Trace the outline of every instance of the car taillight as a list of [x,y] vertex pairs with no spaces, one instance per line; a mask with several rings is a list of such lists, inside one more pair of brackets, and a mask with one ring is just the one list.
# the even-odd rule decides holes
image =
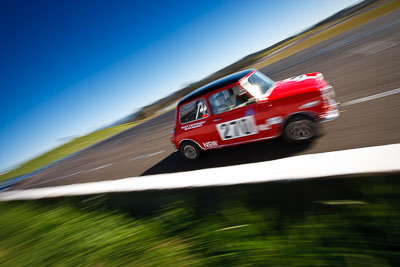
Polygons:
[[331,85],[327,85],[323,87],[320,90],[323,97],[330,99],[334,99],[336,95],[335,96],[335,92],[332,86]]
[[175,132],[175,128],[173,128],[171,132],[170,141],[173,145],[174,144],[174,140],[175,138],[174,134]]

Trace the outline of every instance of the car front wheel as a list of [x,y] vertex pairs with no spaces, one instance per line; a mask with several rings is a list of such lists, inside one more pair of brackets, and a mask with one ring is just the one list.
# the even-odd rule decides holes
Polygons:
[[195,144],[191,142],[185,142],[181,145],[180,150],[181,154],[186,158],[190,160],[198,160],[200,156],[201,152],[200,148]]
[[311,119],[305,116],[296,116],[296,117],[289,119],[289,120],[286,124],[283,131],[283,135],[286,140],[293,143],[298,143],[307,142],[313,139],[317,134],[317,124]]

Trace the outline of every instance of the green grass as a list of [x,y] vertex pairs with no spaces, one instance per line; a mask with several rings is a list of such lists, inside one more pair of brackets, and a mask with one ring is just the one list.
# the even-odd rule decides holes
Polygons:
[[67,204],[46,206],[41,206],[36,203],[13,204],[7,203],[1,203],[0,228],[0,266],[119,266],[123,265],[138,266],[153,266],[160,263],[164,266],[179,265],[192,265],[198,261],[188,251],[188,245],[178,237],[166,237],[160,236],[161,225],[156,221],[132,220],[125,215],[117,212],[107,211],[90,211]]
[[[0,266],[201,266],[397,266],[400,262],[400,238],[399,185],[397,176],[391,181],[374,177],[361,183],[361,178],[312,182],[299,182],[230,187],[223,189],[206,189],[179,191],[133,193],[123,196],[119,195],[52,201],[10,202],[0,203]],[[347,204],[335,205],[334,199],[345,197]],[[131,206],[143,208],[142,213]]]
[[0,176],[0,181],[2,181],[15,177],[29,173],[47,165],[53,162],[78,151],[98,142],[118,133],[130,128],[138,123],[127,123],[103,129],[96,131],[84,136],[76,138],[69,142],[45,153],[26,162],[14,169]]

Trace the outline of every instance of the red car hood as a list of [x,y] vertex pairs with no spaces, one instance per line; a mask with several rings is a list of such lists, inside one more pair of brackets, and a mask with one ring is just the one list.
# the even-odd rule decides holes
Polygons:
[[321,73],[309,73],[305,74],[280,81],[276,82],[274,86],[269,91],[261,100],[272,100],[290,96],[295,95],[301,93],[305,93],[317,90],[326,84]]

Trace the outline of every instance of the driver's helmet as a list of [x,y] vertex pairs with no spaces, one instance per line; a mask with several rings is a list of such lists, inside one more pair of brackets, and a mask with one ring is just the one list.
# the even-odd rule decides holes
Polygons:
[[217,94],[215,98],[215,101],[214,101],[217,107],[221,107],[225,106],[225,97],[223,93],[224,92],[221,92]]

